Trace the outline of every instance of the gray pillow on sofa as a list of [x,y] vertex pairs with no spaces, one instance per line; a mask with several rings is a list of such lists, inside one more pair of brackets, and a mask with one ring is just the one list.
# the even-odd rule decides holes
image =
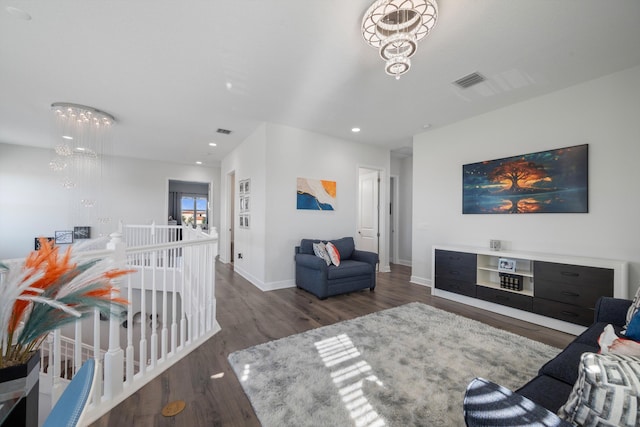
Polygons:
[[617,354],[610,354],[584,353],[580,361],[578,378],[566,403],[558,411],[559,417],[577,426],[594,426],[598,425],[625,426],[631,427],[640,425],[640,359]]

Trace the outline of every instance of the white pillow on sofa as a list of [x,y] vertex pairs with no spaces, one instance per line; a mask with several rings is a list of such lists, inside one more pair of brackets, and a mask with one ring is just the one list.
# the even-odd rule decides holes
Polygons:
[[331,264],[331,259],[327,251],[326,246],[323,242],[318,242],[320,243],[313,243],[313,248],[314,254],[318,257],[322,258],[326,263],[327,266]]
[[583,353],[580,361],[578,378],[566,403],[558,410],[558,416],[566,421],[578,426],[588,425],[593,426],[599,425],[606,426],[640,426],[640,359],[620,354],[600,354],[587,352]]
[[604,329],[599,338],[598,341],[600,348],[599,353],[604,354],[608,353],[623,354],[629,356],[640,357],[640,342],[635,341],[624,337],[619,337],[615,332],[613,325],[608,324]]

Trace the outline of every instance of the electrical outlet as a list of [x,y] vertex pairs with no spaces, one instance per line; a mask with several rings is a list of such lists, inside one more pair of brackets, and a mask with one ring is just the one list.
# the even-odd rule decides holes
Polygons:
[[242,259],[243,257],[242,253],[238,253],[237,259],[238,257],[238,259]]

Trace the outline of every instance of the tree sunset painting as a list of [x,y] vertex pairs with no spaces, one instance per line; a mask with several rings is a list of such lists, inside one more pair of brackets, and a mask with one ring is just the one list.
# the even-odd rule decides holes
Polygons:
[[586,144],[506,158],[463,165],[463,214],[535,213],[588,213],[588,145]]

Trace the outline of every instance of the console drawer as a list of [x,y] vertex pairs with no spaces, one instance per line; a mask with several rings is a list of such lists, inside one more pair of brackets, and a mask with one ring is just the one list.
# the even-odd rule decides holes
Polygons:
[[471,297],[476,297],[476,284],[458,280],[446,278],[442,278],[436,277],[435,288]]
[[611,296],[613,292],[604,292],[600,289],[596,288],[592,288],[582,285],[576,285],[554,282],[539,282],[536,278],[535,285],[535,297],[537,297],[587,308],[594,308],[595,304],[599,297],[604,296]]
[[504,291],[483,286],[477,286],[476,294],[478,298],[487,301],[507,306],[514,308],[531,312],[533,307],[532,304],[533,298],[529,296],[519,294],[512,292]]
[[557,282],[586,287],[595,288],[603,295],[613,296],[613,287],[614,273],[613,269],[564,264],[554,263],[548,262],[534,261],[534,275],[537,287],[539,282]]
[[435,273],[436,279],[441,278],[447,278],[470,283],[475,285],[476,281],[476,254],[440,250],[436,250],[435,257]]
[[543,262],[534,262],[534,275],[535,297],[551,300],[588,308],[593,308],[598,298],[602,296],[613,296],[613,270],[601,268]]
[[546,300],[546,299],[535,297],[533,299],[533,312],[545,316],[585,326],[588,326],[592,324],[594,319],[594,309],[576,306],[555,301]]

